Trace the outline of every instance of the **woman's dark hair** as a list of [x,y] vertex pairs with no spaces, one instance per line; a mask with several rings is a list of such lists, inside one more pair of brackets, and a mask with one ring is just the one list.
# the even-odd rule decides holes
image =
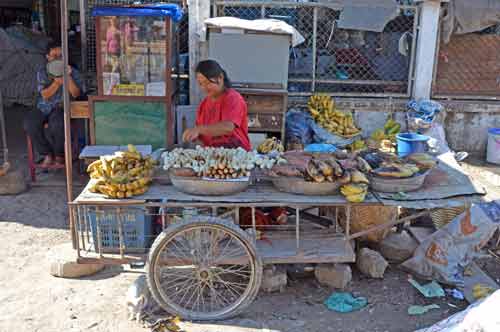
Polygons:
[[215,83],[217,78],[221,75],[223,76],[223,84],[226,89],[231,88],[231,83],[226,72],[216,61],[212,60],[203,60],[205,61],[200,61],[196,67],[195,72],[201,74],[207,78],[210,82]]

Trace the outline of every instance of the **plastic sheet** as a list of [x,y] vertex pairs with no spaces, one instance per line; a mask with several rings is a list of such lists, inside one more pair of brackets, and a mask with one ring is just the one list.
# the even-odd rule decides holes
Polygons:
[[361,297],[355,298],[349,293],[339,292],[337,293],[333,293],[325,302],[325,304],[329,309],[337,312],[346,313],[359,310],[364,307],[368,304],[367,298]]
[[92,12],[92,16],[150,16],[171,17],[174,22],[178,22],[182,19],[183,13],[181,7],[175,4],[152,4],[150,5],[143,5],[136,7],[98,7],[94,8]]

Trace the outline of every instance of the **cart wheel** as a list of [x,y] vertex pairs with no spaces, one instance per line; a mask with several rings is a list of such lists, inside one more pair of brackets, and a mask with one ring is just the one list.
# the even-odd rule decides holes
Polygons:
[[146,267],[148,284],[153,296],[160,306],[169,313],[178,315],[184,319],[191,320],[212,320],[225,319],[236,315],[251,303],[259,292],[262,276],[262,261],[257,255],[255,247],[248,234],[232,223],[217,218],[200,216],[190,221],[170,226],[156,239],[151,249]]

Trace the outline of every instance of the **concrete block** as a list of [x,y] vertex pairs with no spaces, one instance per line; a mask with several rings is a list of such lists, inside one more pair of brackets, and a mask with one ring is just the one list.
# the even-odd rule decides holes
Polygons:
[[346,264],[319,264],[315,270],[315,275],[319,283],[333,288],[344,289],[349,283],[352,279],[352,272],[350,266]]
[[15,195],[26,191],[27,187],[26,181],[21,171],[12,169],[8,171],[6,175],[0,177],[0,195]]
[[366,248],[360,250],[357,256],[357,261],[356,261],[358,269],[364,274],[370,277],[375,278],[383,278],[385,270],[388,266],[387,262],[381,254],[373,250]]
[[273,265],[264,267],[263,276],[261,285],[261,289],[265,292],[269,293],[274,292],[284,292],[287,285],[287,272],[284,267],[280,267]]
[[104,269],[105,265],[103,264],[79,264],[76,260],[77,258],[76,251],[72,249],[71,242],[53,247],[48,253],[48,257],[50,264],[50,274],[56,277],[69,278],[77,278],[92,275]]
[[411,257],[418,246],[417,242],[407,231],[403,231],[400,233],[390,233],[379,245],[379,251],[389,262],[400,263],[406,260]]

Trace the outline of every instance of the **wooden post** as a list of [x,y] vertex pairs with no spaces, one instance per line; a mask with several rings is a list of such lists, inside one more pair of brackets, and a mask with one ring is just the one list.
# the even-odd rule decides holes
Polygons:
[[202,98],[201,92],[195,78],[195,68],[198,62],[208,57],[208,47],[206,39],[206,30],[204,21],[210,17],[210,1],[204,0],[188,0],[189,30],[189,46],[190,88],[190,105],[198,105]]
[[431,93],[433,77],[434,63],[436,59],[436,52],[438,44],[439,20],[441,5],[441,1],[426,1],[421,3],[420,12],[420,16],[419,31],[417,41],[417,48],[415,62],[415,78],[413,88],[413,97],[416,99],[427,99],[431,97]]
[[[61,29],[62,53],[64,65],[63,72],[63,94],[64,114],[65,154],[66,181],[67,183],[67,201],[70,202],[73,200],[72,164],[71,132],[70,127],[70,101],[68,88],[69,84],[68,67],[69,62],[68,43],[68,13],[67,0],[61,0]],[[70,232],[72,236],[73,249],[76,249],[77,245],[77,235],[75,232],[74,218],[70,210],[69,212]]]

